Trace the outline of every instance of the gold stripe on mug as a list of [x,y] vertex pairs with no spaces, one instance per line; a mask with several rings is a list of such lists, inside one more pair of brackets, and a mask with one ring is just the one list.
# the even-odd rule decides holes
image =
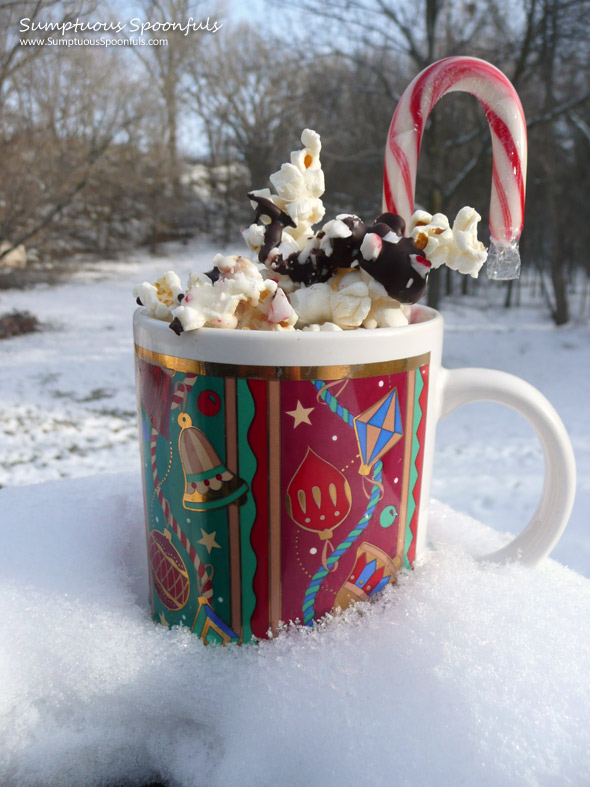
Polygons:
[[180,358],[174,356],[153,352],[135,344],[136,355],[143,360],[170,370],[217,377],[223,377],[270,380],[329,380],[373,377],[414,370],[430,362],[430,352],[409,358],[353,365],[283,366],[265,366],[221,363]]

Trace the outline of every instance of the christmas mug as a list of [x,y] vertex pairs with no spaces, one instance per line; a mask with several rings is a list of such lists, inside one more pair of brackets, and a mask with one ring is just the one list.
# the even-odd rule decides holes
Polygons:
[[147,317],[141,308],[134,313],[136,368],[152,616],[164,625],[187,625],[207,643],[245,642],[277,632],[281,622],[297,621],[309,625],[326,614],[373,597],[422,554],[426,543],[429,493],[437,421],[460,405],[481,399],[506,404],[526,417],[537,432],[546,459],[544,484],[538,509],[521,535],[487,559],[535,564],[551,551],[567,523],[575,493],[575,462],[567,432],[551,404],[535,388],[513,375],[485,369],[445,370],[441,365],[443,319],[434,309],[414,305],[410,325],[392,328],[335,332],[267,332],[203,329],[176,337],[166,323]]

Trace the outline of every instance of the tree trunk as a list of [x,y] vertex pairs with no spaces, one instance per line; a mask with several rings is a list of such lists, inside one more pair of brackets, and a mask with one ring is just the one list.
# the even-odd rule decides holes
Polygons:
[[[549,204],[551,208],[551,242],[549,258],[551,276],[554,292],[554,306],[552,313],[555,324],[560,325],[567,323],[569,319],[569,313],[566,288],[564,243],[565,239],[561,214],[563,197],[560,179],[561,170],[555,156],[549,171]],[[554,89],[555,77],[556,49],[559,29],[558,18],[560,11],[560,0],[545,0],[542,22],[543,37],[540,61],[545,90],[544,103],[545,112],[549,112],[555,105]],[[548,123],[547,136],[550,150],[558,152],[561,144],[556,129],[555,120]]]
[[453,273],[451,269],[447,267],[446,271],[445,282],[445,295],[448,297],[452,295],[453,291]]
[[177,126],[177,103],[175,90],[175,86],[172,85],[167,88],[166,102],[167,128],[167,148],[169,168],[169,179],[174,198],[179,201],[181,197],[180,178],[178,155]]
[[565,262],[563,253],[564,245],[564,236],[563,224],[556,221],[554,226],[553,241],[550,259],[551,276],[554,293],[554,307],[553,318],[556,325],[563,325],[569,321],[569,311],[566,284],[566,280],[564,272],[565,268]]
[[506,291],[504,306],[506,308],[510,308],[513,289],[514,280],[509,280],[507,284]]

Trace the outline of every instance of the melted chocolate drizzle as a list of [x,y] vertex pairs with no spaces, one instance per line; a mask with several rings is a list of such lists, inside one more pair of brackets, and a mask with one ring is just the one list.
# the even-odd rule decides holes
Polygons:
[[[351,231],[350,237],[329,237],[330,255],[325,252],[325,230],[319,230],[314,237],[315,245],[311,249],[290,254],[286,259],[278,252],[271,256],[272,251],[280,245],[284,227],[297,227],[292,218],[268,199],[249,193],[248,198],[256,203],[255,218],[257,223],[264,215],[270,223],[265,224],[264,239],[258,257],[272,271],[290,277],[292,281],[305,286],[328,281],[338,268],[347,269],[360,267],[384,287],[389,296],[403,303],[416,303],[425,292],[430,264],[411,238],[405,237],[406,222],[400,215],[384,212],[377,217],[372,225],[367,225],[357,215],[344,216],[340,219]],[[377,258],[366,260],[360,250],[365,238],[371,232],[382,240]],[[180,319],[176,316],[168,326],[179,336],[185,331]],[[206,273],[213,284],[221,278],[221,272],[215,267]],[[397,242],[385,239],[392,233],[400,238]],[[178,301],[182,302],[184,294],[178,295]]]
[[[316,247],[307,252],[295,252],[284,258],[278,253],[268,259],[271,251],[280,244],[282,233],[282,212],[268,200],[257,198],[262,202],[271,204],[257,207],[256,216],[267,215],[271,220],[271,224],[266,226],[264,243],[259,254],[259,260],[277,273],[288,276],[295,282],[305,286],[329,280],[338,268],[347,269],[359,266],[385,287],[389,296],[405,303],[416,303],[425,292],[429,264],[412,239],[404,236],[406,226],[403,217],[392,213],[384,213],[377,217],[372,225],[367,225],[357,216],[349,215],[340,219],[352,232],[347,238],[335,237],[329,239],[331,253],[327,254],[325,248],[320,248],[319,241],[326,237],[323,229],[315,235]],[[360,250],[367,233],[377,234],[383,241],[377,259],[365,260]],[[392,233],[400,238],[396,243],[385,239]],[[416,260],[423,265],[414,265]]]
[[[416,303],[425,292],[427,280],[427,273],[424,277],[412,264],[412,256],[420,261],[427,262],[411,238],[403,237],[396,244],[384,240],[378,257],[373,260],[360,259],[360,266],[377,281],[384,286],[390,296],[403,303]],[[379,223],[368,229],[384,238],[382,227],[386,227],[389,232],[391,227],[383,223]]]
[[261,247],[258,257],[260,262],[264,263],[267,259],[271,251],[280,244],[284,227],[290,227],[295,228],[296,224],[292,218],[267,198],[255,195],[250,192],[247,197],[252,201],[256,203],[255,214],[255,221],[258,222],[264,215],[270,222],[265,224],[264,241]]
[[178,317],[175,317],[169,325],[169,328],[175,332],[177,336],[180,336],[184,331],[182,324]]

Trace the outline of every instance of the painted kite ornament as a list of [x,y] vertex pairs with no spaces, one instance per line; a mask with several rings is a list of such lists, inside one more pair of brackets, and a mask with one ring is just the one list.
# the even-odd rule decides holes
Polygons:
[[373,465],[387,453],[402,438],[402,425],[398,394],[395,388],[364,412],[354,418],[354,427],[358,443],[361,460],[361,465],[359,471],[360,475],[368,475]]

